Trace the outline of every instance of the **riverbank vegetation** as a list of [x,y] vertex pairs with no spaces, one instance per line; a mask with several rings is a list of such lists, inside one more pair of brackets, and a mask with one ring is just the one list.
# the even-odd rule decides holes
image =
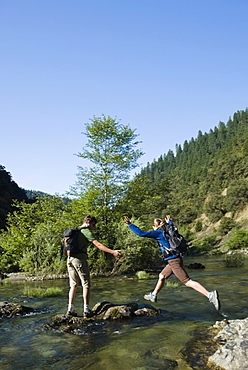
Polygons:
[[114,119],[105,116],[95,117],[85,127],[85,134],[88,140],[87,144],[77,156],[90,160],[93,166],[89,169],[79,168],[78,181],[71,189],[70,198],[32,192],[32,199],[28,199],[22,190],[16,195],[12,190],[19,186],[13,185],[10,174],[6,173],[4,166],[0,166],[1,231],[0,236],[0,272],[21,272],[38,274],[62,274],[66,269],[65,262],[60,261],[60,242],[65,228],[81,225],[85,215],[94,214],[98,220],[96,236],[102,243],[113,249],[121,249],[124,255],[121,259],[115,261],[111,255],[104,253],[93,246],[88,248],[88,256],[92,274],[110,274],[132,272],[153,268],[161,264],[161,258],[156,244],[152,240],[140,238],[131,232],[123,222],[123,216],[131,216],[134,223],[143,229],[149,230],[154,218],[171,214],[179,230],[190,243],[189,254],[216,253],[225,253],[240,250],[248,250],[248,113],[248,109],[237,112],[226,124],[222,122],[208,133],[199,132],[197,137],[176,146],[175,153],[171,150],[143,168],[130,181],[130,171],[137,167],[137,162],[143,153],[139,146],[136,131]]
[[25,296],[32,297],[44,298],[45,297],[52,297],[60,295],[62,295],[62,289],[57,287],[52,287],[45,289],[41,287],[34,288],[34,287],[25,286],[24,289],[23,293]]

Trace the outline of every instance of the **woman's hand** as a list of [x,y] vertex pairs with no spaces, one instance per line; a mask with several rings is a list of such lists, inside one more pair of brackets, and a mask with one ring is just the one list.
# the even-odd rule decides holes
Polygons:
[[124,221],[127,225],[130,225],[131,224],[131,220],[127,217],[126,218],[125,216]]
[[170,215],[166,215],[165,220],[168,224],[169,221],[172,221],[172,217]]

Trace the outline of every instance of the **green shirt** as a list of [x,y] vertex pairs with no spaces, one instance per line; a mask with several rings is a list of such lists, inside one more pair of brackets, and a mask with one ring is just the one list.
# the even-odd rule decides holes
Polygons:
[[82,252],[78,254],[73,255],[71,256],[82,260],[86,260],[87,258],[87,248],[90,243],[95,240],[97,239],[91,230],[87,228],[82,228],[84,229],[81,229],[79,234],[78,241],[80,250],[82,250]]

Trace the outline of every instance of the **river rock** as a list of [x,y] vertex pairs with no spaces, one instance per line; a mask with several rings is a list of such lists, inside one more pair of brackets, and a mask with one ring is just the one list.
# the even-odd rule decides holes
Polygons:
[[189,269],[203,269],[206,267],[200,263],[195,263],[197,262],[193,263],[192,263],[187,266]]
[[0,280],[6,279],[7,277],[7,275],[2,272],[0,272]]
[[25,315],[35,311],[33,310],[35,309],[28,307],[20,305],[22,304],[4,302],[0,302],[0,318],[16,316],[14,315]]
[[242,320],[224,320],[216,323],[213,327],[215,329],[219,329],[218,333],[214,338],[215,341],[218,342],[219,346],[218,350],[211,356],[209,358],[209,364],[213,364],[223,369],[230,370],[248,370],[248,317]]
[[117,305],[110,302],[105,301],[96,304],[93,308],[90,317],[86,318],[82,316],[58,315],[52,318],[50,322],[43,327],[47,329],[53,328],[61,330],[67,332],[74,332],[79,329],[85,328],[88,326],[87,330],[91,330],[93,324],[98,322],[102,322],[131,319],[137,317],[153,317],[158,316],[165,317],[168,312],[164,312],[161,315],[161,311],[148,304],[139,305],[136,303],[132,303]]

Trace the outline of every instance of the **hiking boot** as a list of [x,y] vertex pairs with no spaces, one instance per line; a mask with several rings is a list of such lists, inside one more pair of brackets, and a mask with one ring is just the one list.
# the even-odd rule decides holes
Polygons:
[[151,293],[150,293],[146,295],[144,295],[144,299],[149,300],[152,302],[156,302],[157,300],[157,296]]
[[216,310],[219,310],[220,308],[220,304],[218,292],[216,290],[212,292],[210,292],[210,294],[209,301],[213,304]]
[[91,310],[87,311],[86,310],[83,314],[84,319],[85,318],[89,318],[93,316],[93,314]]
[[77,315],[77,313],[73,311],[67,311],[66,315],[68,316],[72,316],[76,317]]

